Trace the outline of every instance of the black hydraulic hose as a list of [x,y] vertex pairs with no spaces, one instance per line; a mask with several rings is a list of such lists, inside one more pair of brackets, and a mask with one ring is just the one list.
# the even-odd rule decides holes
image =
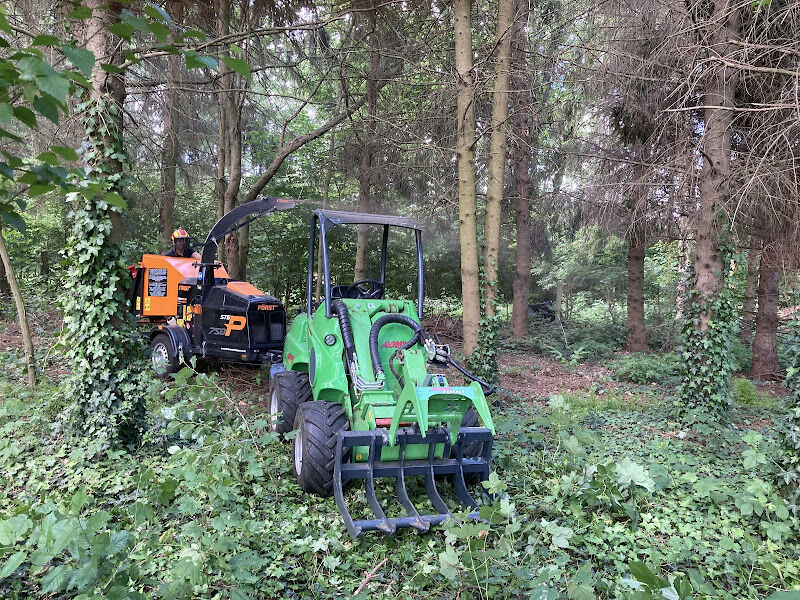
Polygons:
[[371,361],[376,379],[383,370],[381,365],[378,347],[378,336],[381,328],[385,325],[391,323],[396,323],[405,325],[411,328],[414,332],[412,338],[403,344],[398,350],[402,350],[410,348],[420,340],[429,337],[422,329],[421,325],[406,315],[391,313],[379,317],[373,324],[370,330],[369,337],[369,345]]
[[[380,360],[378,346],[378,336],[381,328],[386,324],[395,323],[406,325],[414,331],[414,336],[397,349],[390,361],[390,367],[397,378],[397,374],[392,366],[391,360],[403,350],[410,348],[419,341],[431,339],[430,335],[423,330],[421,325],[408,316],[392,313],[378,318],[371,327],[369,337],[369,344],[371,361],[376,379],[383,371]],[[495,386],[469,372],[448,353],[447,361],[465,376],[481,385],[486,396],[492,395],[496,390]],[[343,314],[347,314],[346,309],[341,301],[337,300],[344,308]],[[332,309],[336,305],[332,303]],[[349,328],[349,317],[348,319],[348,330]]]
[[448,359],[449,363],[465,376],[474,381],[475,381],[484,388],[484,394],[487,396],[494,394],[496,390],[495,386],[478,377],[466,370],[463,366],[450,356],[448,354]]
[[331,307],[332,313],[337,315],[344,346],[349,360],[351,360],[355,348],[349,314],[348,310],[344,302],[339,299],[331,300]]

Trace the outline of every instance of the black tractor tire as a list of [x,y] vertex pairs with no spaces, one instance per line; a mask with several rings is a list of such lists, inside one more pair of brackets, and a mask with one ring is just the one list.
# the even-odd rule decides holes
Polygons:
[[312,399],[312,393],[308,374],[295,371],[280,371],[273,376],[270,383],[270,399],[269,403],[270,425],[271,430],[282,435],[292,431],[298,406]]
[[157,335],[151,340],[150,347],[150,351],[151,363],[155,376],[162,379],[166,379],[173,373],[178,372],[178,360],[176,351],[169,336],[163,333]]
[[298,432],[292,444],[293,470],[297,481],[303,491],[325,497],[332,495],[335,458],[334,457],[338,433],[349,429],[349,423],[345,412],[340,404],[321,401],[311,401],[299,405],[295,418],[294,427]]
[[[483,443],[479,442],[473,442],[464,446],[462,453],[463,457],[473,458],[481,455],[483,448]],[[467,411],[462,421],[462,427],[476,427],[480,426],[479,416],[472,406]],[[475,484],[481,481],[480,473],[465,473],[465,483],[470,485]],[[451,448],[451,457],[456,458],[455,448]]]

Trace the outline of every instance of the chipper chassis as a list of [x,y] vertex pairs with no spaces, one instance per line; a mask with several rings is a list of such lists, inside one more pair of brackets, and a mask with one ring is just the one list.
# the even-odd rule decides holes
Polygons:
[[[270,410],[275,430],[282,433],[297,429],[293,444],[294,473],[302,490],[324,496],[333,495],[349,533],[355,538],[364,531],[378,530],[391,535],[397,528],[412,527],[423,533],[452,514],[436,487],[437,478],[451,479],[456,497],[478,518],[478,503],[467,489],[467,484],[488,479],[494,429],[484,390],[493,391],[492,387],[470,374],[450,356],[449,348],[423,330],[423,261],[420,223],[407,218],[318,210],[312,215],[309,251],[306,312],[297,316],[287,333],[283,359],[285,370],[272,376]],[[360,280],[348,286],[331,286],[327,233],[332,226],[366,224],[383,226],[380,278]],[[414,230],[417,249],[417,301],[385,299],[388,238],[392,226]],[[365,520],[354,520],[345,502],[344,487],[353,480],[364,480],[366,500],[373,514]],[[375,480],[381,478],[395,479],[397,499],[406,516],[387,517],[376,495]],[[409,477],[423,477],[425,492],[436,513],[421,515],[410,499],[406,484]],[[313,285],[318,230],[324,281],[324,300],[314,310]],[[467,386],[451,386],[443,374],[428,371],[429,366],[437,370],[452,365],[473,381]]]
[[149,340],[154,373],[161,378],[175,372],[191,357],[242,363],[280,365],[286,329],[285,307],[275,298],[266,294],[247,282],[231,279],[220,262],[216,260],[218,246],[228,234],[257,218],[294,207],[294,200],[266,197],[240,205],[222,217],[211,229],[203,245],[201,260],[145,254],[139,264],[129,267],[133,280],[128,296],[129,308],[142,325],[150,325],[150,330],[143,335]]

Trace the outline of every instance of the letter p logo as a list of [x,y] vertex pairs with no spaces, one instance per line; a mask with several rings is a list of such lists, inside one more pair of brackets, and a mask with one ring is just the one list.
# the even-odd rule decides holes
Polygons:
[[241,330],[245,327],[246,323],[246,317],[242,316],[237,316],[231,315],[227,323],[226,322],[225,337],[230,336],[232,331],[237,331]]

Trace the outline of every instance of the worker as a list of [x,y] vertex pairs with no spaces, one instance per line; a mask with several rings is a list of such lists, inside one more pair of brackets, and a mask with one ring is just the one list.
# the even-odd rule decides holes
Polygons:
[[173,231],[171,238],[174,246],[164,253],[164,256],[201,259],[201,255],[190,246],[189,241],[189,234],[183,229],[177,229]]

